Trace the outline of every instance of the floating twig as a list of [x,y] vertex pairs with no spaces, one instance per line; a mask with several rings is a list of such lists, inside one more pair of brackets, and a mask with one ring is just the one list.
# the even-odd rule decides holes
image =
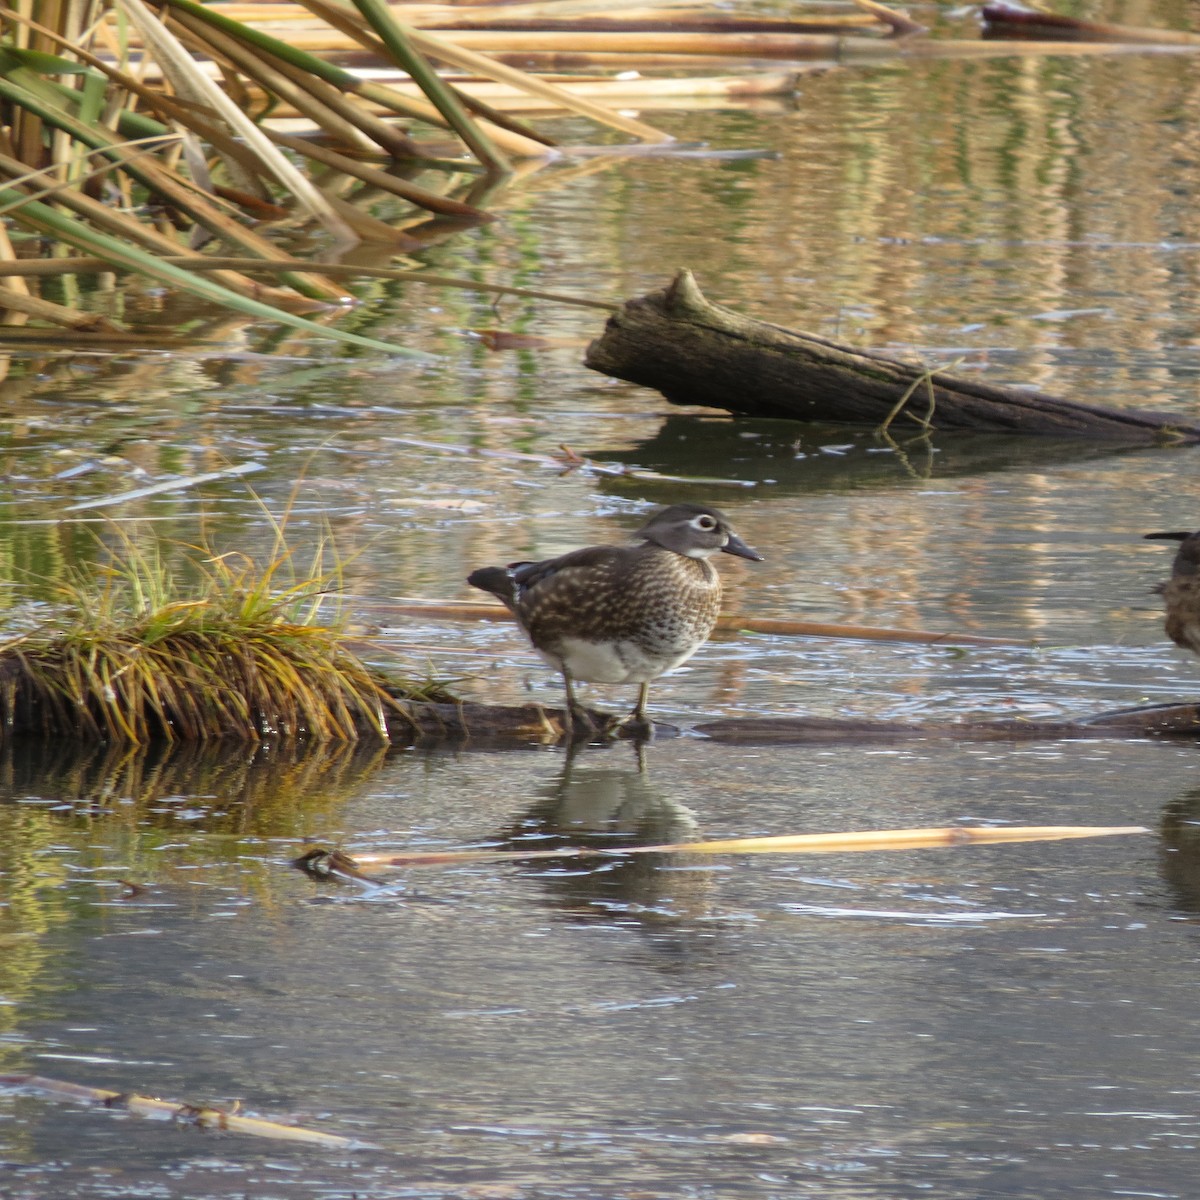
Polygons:
[[0,1078],[0,1087],[41,1094],[64,1101],[89,1103],[109,1109],[119,1109],[141,1116],[167,1120],[200,1128],[340,1149],[371,1148],[371,1144],[360,1140],[260,1118],[241,1116],[221,1108],[160,1099],[136,1094],[92,1087],[32,1074],[2,1074]]

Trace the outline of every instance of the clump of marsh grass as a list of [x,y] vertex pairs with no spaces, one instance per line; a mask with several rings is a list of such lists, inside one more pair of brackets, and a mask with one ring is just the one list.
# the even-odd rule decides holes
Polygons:
[[153,741],[259,740],[300,737],[318,741],[388,738],[388,716],[397,711],[396,698],[447,699],[435,682],[406,687],[385,680],[350,650],[338,602],[342,567],[323,540],[308,571],[299,571],[278,524],[274,546],[264,563],[240,553],[215,553],[209,545],[177,547],[193,580],[184,584],[158,547],[145,550],[120,531],[101,566],[64,584],[64,611],[52,621],[0,648],[0,719],[6,732],[141,744]]

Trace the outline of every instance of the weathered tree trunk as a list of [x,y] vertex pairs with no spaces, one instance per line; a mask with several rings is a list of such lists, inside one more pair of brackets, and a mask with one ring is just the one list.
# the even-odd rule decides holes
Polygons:
[[659,390],[671,403],[712,406],[743,415],[842,424],[886,425],[892,421],[895,432],[911,431],[914,425],[931,430],[965,430],[1082,437],[1130,442],[1200,441],[1200,426],[1167,414],[1117,410],[1078,403],[1025,388],[1005,388],[926,369],[882,353],[861,351],[812,335],[747,318],[706,301],[689,270],[681,270],[668,288],[628,302],[608,320],[604,334],[588,346],[584,364],[597,371]]

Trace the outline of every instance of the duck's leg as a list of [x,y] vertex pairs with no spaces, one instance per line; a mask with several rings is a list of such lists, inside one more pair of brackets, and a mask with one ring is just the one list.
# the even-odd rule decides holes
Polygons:
[[578,736],[584,736],[596,732],[596,726],[586,708],[579,703],[574,692],[574,680],[564,667],[561,672],[563,677],[567,700],[565,730],[568,741],[572,741]]
[[564,667],[561,672],[564,683],[567,704],[566,702],[564,728],[568,741],[572,740],[574,732],[574,714],[577,702],[574,693],[572,679]]
[[623,717],[611,719],[605,731],[610,736],[616,736],[620,730],[627,730],[640,741],[653,739],[653,724],[646,718],[646,708],[648,701],[650,683],[648,680],[641,683],[636,704],[633,710]]

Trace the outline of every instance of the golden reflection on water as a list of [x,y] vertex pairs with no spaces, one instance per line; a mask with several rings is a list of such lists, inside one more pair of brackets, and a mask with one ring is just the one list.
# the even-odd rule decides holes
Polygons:
[[198,904],[206,886],[218,888],[236,877],[245,892],[270,908],[276,886],[263,864],[272,840],[298,842],[317,829],[326,837],[343,804],[360,794],[385,761],[385,751],[374,745],[225,747],[188,745],[128,748],[92,746],[68,749],[29,741],[0,746],[0,946],[0,1070],[15,1069],[26,1061],[22,1040],[6,1038],[44,994],[63,986],[63,963],[44,949],[51,933],[83,923],[103,927],[114,902]]

